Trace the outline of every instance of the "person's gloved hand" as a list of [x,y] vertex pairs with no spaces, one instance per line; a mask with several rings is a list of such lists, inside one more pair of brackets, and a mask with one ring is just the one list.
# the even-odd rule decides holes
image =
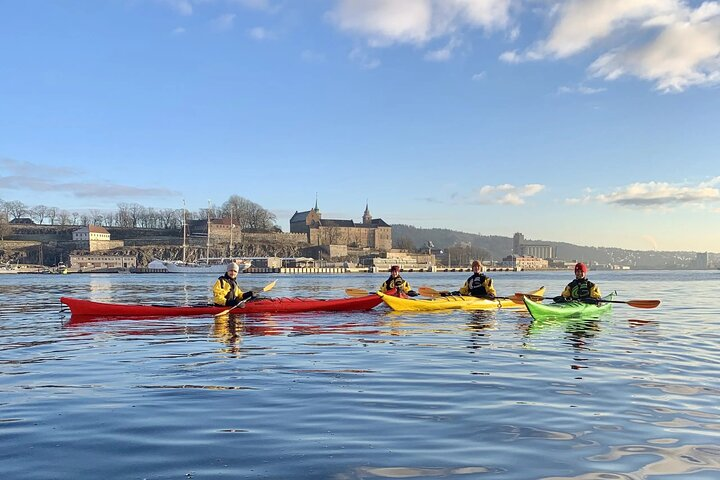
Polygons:
[[411,290],[407,292],[407,295],[411,297],[415,297],[419,295],[418,293],[413,290]]
[[565,303],[567,300],[561,295],[553,298],[553,301],[556,303]]
[[255,295],[253,291],[247,291],[249,292],[245,292],[242,297],[243,300],[251,299],[256,296]]

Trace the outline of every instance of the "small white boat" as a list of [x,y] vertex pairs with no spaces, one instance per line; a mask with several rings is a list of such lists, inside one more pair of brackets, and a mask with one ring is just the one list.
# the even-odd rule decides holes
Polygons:
[[228,264],[234,261],[238,264],[241,273],[252,265],[251,261],[226,258],[211,258],[209,259],[203,259],[198,262],[166,261],[155,259],[148,264],[148,268],[160,270],[164,269],[170,273],[189,273],[200,274],[204,273],[213,274],[222,274],[226,272]]
[[18,269],[12,266],[8,263],[9,264],[0,265],[0,274],[16,274],[18,273]]

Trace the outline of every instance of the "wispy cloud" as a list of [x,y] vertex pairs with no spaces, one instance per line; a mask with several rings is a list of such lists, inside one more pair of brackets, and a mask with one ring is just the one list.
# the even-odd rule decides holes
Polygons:
[[545,186],[540,184],[529,184],[522,186],[517,186],[509,184],[503,184],[494,186],[487,185],[473,191],[469,196],[463,195],[456,195],[456,200],[466,203],[483,205],[490,204],[513,205],[521,205],[525,204],[525,199],[533,196],[544,190]]
[[231,4],[235,4],[243,7],[255,10],[259,10],[273,13],[279,10],[280,6],[274,3],[269,0],[227,0],[227,2]]
[[357,47],[351,50],[348,57],[351,61],[359,65],[364,69],[370,70],[379,67],[381,64],[380,60],[369,55],[367,51],[361,48]]
[[0,175],[0,190],[27,190],[41,193],[50,191],[67,193],[80,198],[96,198],[100,199],[160,197],[175,196],[181,195],[180,192],[163,188],[144,188],[106,182],[91,182],[77,181],[73,178],[83,173],[73,169],[40,164],[3,158],[0,163],[3,172],[9,172],[13,175]]
[[472,75],[472,80],[475,81],[479,81],[484,79],[488,76],[487,75],[485,71],[481,71]]
[[708,181],[695,185],[673,184],[662,182],[635,183],[621,187],[610,193],[596,196],[596,200],[603,203],[625,207],[649,208],[662,207],[672,207],[691,204],[700,206],[709,201],[720,201],[720,189],[716,186],[720,185],[720,177],[716,177]]
[[262,27],[255,27],[248,30],[248,34],[252,39],[260,41],[273,39],[275,37],[274,33]]
[[13,173],[17,175],[25,175],[34,172],[42,172],[43,176],[47,175],[60,176],[65,176],[80,173],[75,169],[66,167],[62,167],[47,165],[43,165],[35,163],[7,158],[0,158],[0,165],[2,171]]
[[557,9],[547,13],[554,21],[552,31],[546,39],[538,41],[525,51],[511,50],[500,55],[500,60],[510,64],[543,59],[563,59],[593,49],[604,49],[588,67],[589,75],[611,81],[627,75],[654,83],[656,89],[663,92],[682,91],[691,86],[720,84],[720,2],[707,1],[694,8],[681,0],[638,0],[628,1],[606,0],[562,0]]
[[213,28],[219,31],[225,31],[233,29],[235,19],[237,15],[232,13],[227,13],[219,16],[215,18],[212,22]]
[[182,15],[188,16],[193,14],[193,2],[190,0],[155,0],[160,3],[167,5],[178,13]]
[[92,198],[105,199],[122,198],[120,199],[155,197],[180,196],[181,192],[162,188],[143,188],[105,182],[101,183],[91,182],[57,182],[43,178],[24,176],[0,176],[0,189],[13,190],[27,190],[41,192],[51,191],[68,193],[79,198]]
[[217,3],[223,3],[229,6],[236,6],[248,9],[257,10],[273,13],[278,11],[280,7],[269,0],[225,0],[221,1],[211,0],[154,0],[155,2],[166,5],[181,15],[190,16],[195,12],[196,7],[200,7],[208,4]]
[[326,56],[322,53],[311,50],[305,50],[301,52],[301,60],[306,63],[322,63],[326,60]]
[[[326,16],[339,30],[362,37],[370,47],[381,47],[397,44],[409,44],[423,46],[432,40],[446,37],[450,38],[457,37],[462,30],[479,28],[489,31],[507,28],[509,24],[511,0],[339,0],[334,8]],[[451,52],[447,48],[428,53],[428,60],[444,60]]]
[[558,88],[558,94],[570,94],[591,95],[599,93],[606,91],[606,88],[597,88],[589,87],[582,85],[575,86],[562,86]]

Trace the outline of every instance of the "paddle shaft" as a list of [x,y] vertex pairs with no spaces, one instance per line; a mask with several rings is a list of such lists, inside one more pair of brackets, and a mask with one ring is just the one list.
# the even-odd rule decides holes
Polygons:
[[[219,313],[214,315],[215,317],[225,315],[234,309],[240,306],[245,304],[250,299],[254,298],[254,295],[253,297],[249,297],[246,299],[242,300],[235,305]],[[264,287],[263,286],[262,292],[266,292],[272,289],[275,285],[277,281],[278,280],[274,280],[274,281]]]
[[[582,299],[576,301],[582,301],[586,303],[607,303],[626,304],[632,307],[650,309],[657,307],[661,303],[660,300],[629,300],[627,301],[615,300],[593,299]],[[534,301],[539,300],[554,300],[554,297],[547,297],[524,294],[529,298]],[[515,295],[523,295],[520,292]]]

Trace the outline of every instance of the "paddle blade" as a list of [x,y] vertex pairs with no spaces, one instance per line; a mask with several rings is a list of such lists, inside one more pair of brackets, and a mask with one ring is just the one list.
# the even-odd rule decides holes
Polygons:
[[354,288],[347,288],[346,290],[345,288],[345,292],[348,296],[355,297],[360,297],[370,295],[368,294],[372,293],[366,290]]
[[547,298],[542,296],[530,294],[528,293],[517,292],[513,295],[512,299],[517,298],[521,301],[519,302],[522,303],[522,298],[525,297],[529,298],[531,300],[536,302],[540,302]]
[[636,308],[642,308],[649,309],[656,308],[662,302],[659,300],[630,300],[624,303]]
[[430,287],[424,286],[420,286],[417,291],[420,295],[425,296],[432,297],[436,297],[441,295],[441,292],[438,291]]
[[270,291],[275,285],[277,281],[278,280],[274,280],[263,288],[262,291],[265,292]]

